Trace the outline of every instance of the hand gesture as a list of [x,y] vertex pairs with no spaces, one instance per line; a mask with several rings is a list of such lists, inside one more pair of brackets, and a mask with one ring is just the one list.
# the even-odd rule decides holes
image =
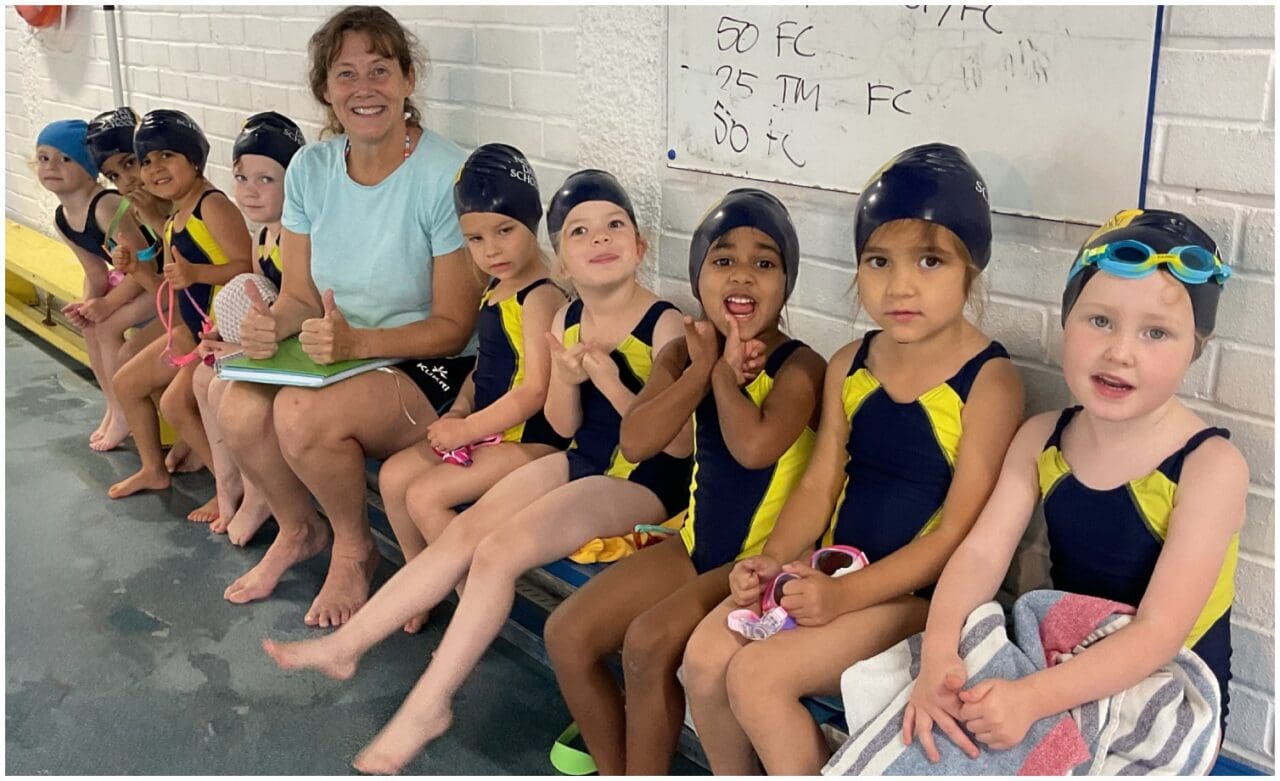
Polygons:
[[329,364],[355,357],[354,343],[356,338],[355,331],[348,323],[345,317],[337,307],[332,289],[326,289],[322,296],[323,316],[319,318],[311,318],[302,323],[299,341],[304,351],[315,362],[322,365]]
[[767,556],[759,555],[743,559],[737,562],[730,572],[729,577],[732,598],[739,607],[758,609],[760,605],[763,587],[781,572],[781,568],[775,560]]
[[248,357],[261,360],[272,357],[278,349],[277,325],[271,310],[263,299],[257,286],[253,284],[248,284],[243,287],[250,304],[250,310],[241,320],[240,327],[241,347]]
[[195,269],[195,265],[187,261],[177,246],[171,246],[169,262],[164,265],[163,272],[165,279],[169,281],[175,291],[180,291],[197,283]]
[[599,388],[603,382],[617,379],[619,375],[618,366],[610,355],[594,344],[589,344],[582,358],[582,366],[593,383]]
[[132,274],[142,269],[142,264],[136,259],[136,249],[122,231],[115,236],[115,247],[109,252],[113,267],[124,273]]
[[427,429],[427,439],[433,447],[443,451],[453,450],[476,441],[482,437],[476,435],[468,419],[464,417],[452,417],[444,416],[431,423]]
[[754,380],[764,366],[764,344],[760,340],[752,339],[745,342],[741,339],[737,319],[731,316],[728,319],[729,333],[726,338],[723,353],[720,359],[733,370],[738,385],[744,385]]
[[583,360],[587,347],[584,343],[580,342],[568,348],[548,330],[545,335],[552,359],[552,366],[553,374],[563,382],[570,385],[578,385],[588,380],[588,375],[583,365]]
[[800,626],[818,626],[825,625],[846,611],[843,591],[838,580],[801,562],[794,562],[783,566],[783,571],[801,576],[783,585],[783,597],[780,603]]
[[932,730],[935,725],[959,748],[972,759],[976,759],[979,753],[978,749],[965,733],[958,721],[962,704],[960,693],[967,678],[966,670],[958,654],[952,653],[939,658],[932,658],[926,654],[921,661],[921,667],[905,710],[902,737],[904,745],[910,745],[914,735],[918,737],[927,759],[932,763],[938,762],[940,758]]
[[114,309],[107,301],[104,297],[95,297],[82,302],[79,308],[79,315],[92,323],[100,323],[112,314]]
[[691,316],[687,315],[683,317],[687,351],[692,365],[705,370],[709,373],[719,356],[720,349],[717,332],[713,324],[706,320],[695,321]]
[[149,225],[162,225],[167,216],[160,200],[139,186],[123,194],[130,199],[134,211],[139,221]]
[[1006,750],[1020,744],[1037,715],[1034,698],[1027,679],[1009,680],[994,678],[980,682],[971,689],[959,692],[959,697],[963,704],[960,709],[960,718],[977,740],[993,750]]

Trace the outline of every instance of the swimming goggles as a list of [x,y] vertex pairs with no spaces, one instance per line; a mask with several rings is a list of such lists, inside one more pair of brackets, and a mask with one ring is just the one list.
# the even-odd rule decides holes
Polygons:
[[1149,275],[1162,266],[1185,284],[1201,284],[1212,279],[1222,284],[1232,276],[1232,269],[1216,255],[1203,247],[1192,245],[1177,246],[1166,253],[1159,253],[1141,241],[1125,239],[1084,250],[1073,266],[1068,277],[1068,281],[1092,264],[1110,274],[1129,279],[1138,279]]

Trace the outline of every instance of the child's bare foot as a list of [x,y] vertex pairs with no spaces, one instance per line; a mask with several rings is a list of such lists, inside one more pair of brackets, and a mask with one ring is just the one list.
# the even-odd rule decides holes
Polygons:
[[427,714],[409,715],[401,708],[392,719],[358,755],[353,762],[353,767],[362,773],[375,774],[398,774],[430,742],[441,735],[449,728],[452,718],[451,708],[447,706]]
[[119,447],[130,434],[127,421],[123,415],[113,415],[106,429],[100,429],[101,436],[91,442],[90,447],[97,452],[106,452]]
[[265,500],[258,496],[246,495],[245,499],[228,525],[227,530],[229,541],[234,545],[243,547],[249,543],[257,532],[271,515],[271,511]]
[[179,439],[170,450],[165,459],[165,468],[171,474],[196,472],[205,467],[201,459],[183,442]]
[[201,523],[210,523],[217,520],[219,516],[217,497],[215,496],[199,507],[190,512],[186,518],[190,521]]
[[427,623],[429,619],[430,611],[425,611],[406,622],[403,628],[406,633],[415,634],[421,630]]
[[112,409],[108,406],[104,413],[103,417],[99,424],[91,434],[88,441],[92,444],[101,438],[109,426],[113,415]]
[[127,478],[112,485],[108,491],[109,498],[116,499],[128,496],[141,491],[150,490],[160,490],[167,489],[170,485],[170,477],[168,473],[163,471],[150,471],[144,468]]
[[311,558],[324,550],[329,545],[330,535],[328,527],[317,520],[312,520],[293,532],[282,529],[258,564],[231,584],[224,592],[224,599],[236,604],[243,604],[269,596],[285,572],[294,565]]
[[367,546],[354,550],[341,550],[335,547],[331,557],[330,567],[323,586],[304,617],[306,625],[323,627],[338,626],[346,622],[367,600],[371,581],[380,557],[375,545],[370,541]]
[[278,643],[269,639],[263,639],[262,647],[281,669],[314,669],[331,678],[339,680],[348,680],[354,675],[360,657],[343,655],[337,651],[332,640],[333,634],[325,637],[290,643]]
[[211,522],[210,531],[219,534],[225,533],[233,517],[237,511],[244,494],[244,485],[242,477],[238,470],[227,470],[228,474],[216,476],[215,487],[218,512],[217,518]]

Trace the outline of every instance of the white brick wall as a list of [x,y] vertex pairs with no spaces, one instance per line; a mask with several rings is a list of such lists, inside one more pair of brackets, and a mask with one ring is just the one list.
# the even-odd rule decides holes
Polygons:
[[[1260,767],[1274,769],[1274,329],[1274,21],[1271,7],[1167,7],[1157,94],[1149,205],[1184,211],[1205,225],[1239,273],[1223,294],[1217,338],[1186,378],[1181,394],[1212,424],[1229,426],[1250,464],[1252,482],[1237,585],[1232,711],[1225,752]],[[428,125],[468,147],[490,140],[510,141],[529,153],[546,193],[574,168],[590,165],[613,169],[630,188],[642,226],[654,241],[645,279],[682,306],[691,303],[686,275],[689,233],[709,203],[741,180],[665,168],[665,10],[659,7],[487,6],[422,6],[392,10],[420,37],[432,61],[418,86]],[[322,115],[306,88],[306,38],[333,9],[313,6],[138,7],[117,12],[127,101],[141,112],[160,106],[182,107],[202,123],[214,146],[210,175],[218,186],[230,188],[228,151],[240,121],[253,110],[282,109],[316,139]],[[102,10],[76,6],[63,41],[51,33],[33,34],[6,8],[6,215],[47,231],[54,202],[34,181],[27,165],[37,129],[55,118],[90,116],[111,106]],[[1028,413],[1069,403],[1057,366],[1062,348],[1058,316],[1062,273],[1089,228],[997,215],[985,327],[1011,349],[1028,388]],[[849,323],[853,305],[849,297],[852,196],[765,184],[790,205],[802,239],[805,265],[786,317],[792,331],[828,355],[862,328]],[[1043,573],[1039,563],[1026,560],[1018,573]]]

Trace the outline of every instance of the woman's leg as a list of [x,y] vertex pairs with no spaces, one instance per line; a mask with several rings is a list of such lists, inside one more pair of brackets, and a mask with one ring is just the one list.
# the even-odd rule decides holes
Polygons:
[[224,592],[224,598],[234,603],[241,604],[268,597],[289,568],[322,552],[329,545],[329,529],[317,516],[307,489],[289,467],[280,451],[272,406],[279,387],[234,381],[228,385],[218,409],[218,421],[226,442],[245,477],[260,490],[280,528],[280,532],[259,563],[231,584]]
[[905,596],[839,617],[825,625],[784,631],[740,650],[728,667],[727,682],[732,712],[748,735],[768,774],[817,775],[830,756],[826,739],[800,700],[806,696],[839,694],[841,674],[852,664],[874,655],[924,629],[929,602],[914,596]]
[[676,550],[683,559],[683,574],[686,579],[677,591],[656,604],[632,622],[625,638],[622,657],[626,691],[626,772],[630,775],[667,775],[670,771],[670,761],[675,752],[685,714],[685,695],[676,674],[689,639],[699,622],[729,594],[728,575],[732,563],[697,576],[681,541],[676,539]]
[[144,490],[158,490],[170,487],[170,477],[164,466],[164,455],[160,441],[157,413],[151,394],[166,387],[178,371],[162,362],[161,355],[165,347],[164,339],[158,339],[147,346],[117,372],[113,380],[115,391],[138,450],[142,464],[137,473],[111,486],[108,492],[110,498],[116,499]]
[[402,375],[372,371],[319,390],[285,388],[277,395],[274,412],[282,453],[291,468],[316,497],[334,532],[329,570],[324,583],[303,620],[309,625],[325,627],[343,624],[367,599],[371,580],[379,558],[366,515],[364,458],[384,458],[424,439],[426,428],[437,416],[423,393]]
[[[129,434],[128,425],[115,393],[112,378],[127,359],[122,359],[121,354],[125,341],[124,332],[134,324],[147,317],[147,312],[154,312],[154,304],[148,295],[142,294],[127,302],[101,322],[85,330],[86,345],[95,344],[102,371],[100,381],[108,406],[107,414],[97,432],[98,437],[90,447],[101,452],[117,448]],[[90,355],[92,364],[93,354],[91,350]]]
[[563,697],[601,775],[620,775],[626,771],[626,717],[622,692],[605,660],[622,649],[629,628],[639,615],[695,576],[680,539],[675,538],[639,551],[604,569],[558,606],[548,619],[544,629],[545,644]]
[[476,546],[490,532],[501,527],[532,497],[538,497],[567,481],[567,460],[558,452],[511,474],[492,489],[435,543],[397,571],[350,620],[333,633],[316,639],[290,643],[264,642],[264,648],[283,669],[312,668],[336,678],[350,677],[364,652],[418,614],[433,607],[446,596],[470,566]]
[[[161,396],[160,410],[200,459],[209,466],[216,480],[217,476],[209,443],[194,394],[193,377],[196,367],[203,365],[197,361],[183,366]],[[217,499],[216,495],[187,515],[188,520],[201,523],[209,523],[218,517]]]
[[718,775],[754,775],[760,772],[750,741],[731,712],[726,682],[726,672],[733,657],[747,644],[747,640],[728,628],[727,615],[739,607],[727,598],[711,611],[699,624],[689,639],[683,659],[683,675],[685,694],[688,700],[696,730],[713,774]]
[[[637,523],[658,523],[666,517],[662,504],[648,488],[618,479],[599,475],[577,479],[541,497],[510,517],[502,527],[486,535],[475,550],[468,575],[467,586],[450,625],[423,677],[419,680],[393,718],[355,760],[354,767],[365,772],[387,772],[398,770],[428,743],[447,729],[452,718],[452,697],[501,628],[513,605],[515,580],[527,570],[567,555],[594,537],[619,535],[627,532]],[[464,523],[460,520],[451,525],[450,531]]]

